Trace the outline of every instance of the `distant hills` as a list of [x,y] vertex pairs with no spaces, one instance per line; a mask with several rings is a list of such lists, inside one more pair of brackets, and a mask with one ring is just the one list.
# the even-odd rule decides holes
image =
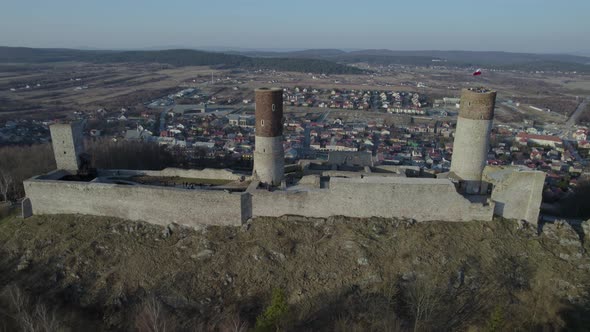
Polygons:
[[377,65],[410,65],[421,66],[444,65],[459,67],[480,67],[500,69],[534,71],[571,71],[590,72],[590,57],[565,54],[541,54],[525,53],[470,51],[396,51],[384,49],[361,50],[348,52],[337,49],[316,49],[280,52],[266,51],[235,51],[215,52],[185,49],[129,51],[86,50],[64,49],[43,49],[12,47],[0,47],[0,63],[39,63],[69,61],[77,61],[97,63],[117,63],[121,62],[142,63],[163,63],[179,66],[205,65],[229,68],[264,69],[332,74],[358,74],[364,71],[349,65],[361,62]]
[[283,52],[236,52],[235,54],[258,57],[314,58],[335,61],[341,63],[352,63],[365,62],[375,65],[405,64],[410,65],[430,65],[443,63],[448,65],[462,67],[485,67],[503,69],[542,70],[555,71],[559,70],[566,71],[590,71],[590,57],[578,55],[560,54],[543,54],[488,51],[398,51],[383,49],[362,50],[346,52],[332,49],[314,49],[305,51]]
[[317,58],[277,57],[255,57],[236,54],[231,54],[182,49],[151,51],[115,51],[60,49],[43,49],[12,47],[0,47],[0,63],[45,63],[71,61],[98,63],[163,63],[178,66],[218,66],[226,68],[269,69],[288,71],[334,74],[356,74],[363,73],[363,70],[334,61]]

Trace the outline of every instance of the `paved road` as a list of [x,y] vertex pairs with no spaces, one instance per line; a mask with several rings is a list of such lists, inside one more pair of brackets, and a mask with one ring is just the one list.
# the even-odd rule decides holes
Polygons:
[[525,115],[527,114],[515,106],[507,102],[501,102],[501,104],[521,114]]
[[583,102],[579,104],[576,110],[572,114],[566,123],[566,126],[570,126],[570,127],[575,125],[577,120],[581,115],[590,101],[590,96],[585,98]]
[[576,148],[573,147],[570,141],[564,140],[564,147],[570,151],[574,158],[574,160],[579,162],[583,165],[585,166],[589,163],[585,159],[580,156]]
[[329,115],[331,111],[331,109],[329,109],[319,118],[318,122],[320,123],[324,123]]

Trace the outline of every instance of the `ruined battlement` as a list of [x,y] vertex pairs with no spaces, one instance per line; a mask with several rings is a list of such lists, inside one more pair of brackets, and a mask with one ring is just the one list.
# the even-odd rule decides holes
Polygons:
[[497,92],[482,87],[480,88],[462,89],[460,106],[459,117],[466,119],[477,120],[491,120],[494,116],[494,112],[496,96]]

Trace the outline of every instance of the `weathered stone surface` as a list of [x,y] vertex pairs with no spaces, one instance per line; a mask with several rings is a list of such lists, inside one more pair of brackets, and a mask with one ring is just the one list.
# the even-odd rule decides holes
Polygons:
[[537,228],[536,225],[531,224],[526,221],[521,219],[516,221],[516,230],[524,233],[528,233],[531,235],[535,235],[537,230],[535,229]]
[[254,173],[256,178],[260,180],[260,182],[270,184],[274,186],[279,186],[284,178],[284,157],[283,136],[269,137],[258,136],[258,132],[255,140],[254,163]]
[[201,251],[196,255],[196,259],[205,259],[209,258],[213,256],[215,252],[212,250],[206,249]]
[[585,220],[587,221],[582,222],[581,227],[585,237],[585,240],[590,240],[590,220]]
[[117,185],[119,184],[70,182],[51,180],[39,180],[35,178],[24,181],[25,192],[32,204],[33,214],[83,214],[116,217],[131,220],[141,220],[165,226],[171,223],[183,224],[189,226],[203,224],[240,226],[245,221],[251,217],[251,207],[246,205],[251,204],[247,197],[248,193],[227,193],[223,191],[201,190],[186,190],[166,187]]
[[33,215],[33,211],[31,201],[29,198],[24,198],[21,204],[22,208],[22,210],[21,214],[23,219],[25,219],[30,217]]
[[494,112],[496,92],[480,89],[475,90],[467,89],[463,89],[461,97],[461,107],[457,123],[454,144],[454,152],[451,164],[451,172],[461,180],[461,186],[466,193],[471,194],[485,193],[485,186],[482,187],[481,179],[483,170],[486,164],[488,150]]
[[279,217],[285,215],[300,215],[308,217],[325,218],[332,216],[343,216],[365,218],[375,217],[396,218],[419,221],[456,221],[491,220],[493,215],[493,204],[473,203],[458,193],[450,180],[442,179],[408,178],[399,177],[383,178],[375,178],[368,177],[361,179],[331,178],[329,189],[311,189],[304,191],[279,191],[269,192],[265,190],[256,190],[252,192],[252,198],[253,216],[268,216]]
[[55,124],[50,126],[50,129],[54,154],[58,170],[59,169],[74,171],[79,169],[80,165],[80,154],[84,153],[84,146],[82,133],[83,127],[81,123],[78,122],[70,124]]
[[477,88],[473,89],[463,88],[461,94],[461,99],[459,116],[463,118],[475,120],[492,120],[494,116],[495,103],[496,99],[496,92],[482,88]]
[[493,184],[493,189],[491,198],[495,203],[494,214],[509,219],[524,220],[532,224],[536,225],[538,222],[542,197],[542,192],[545,179],[545,172],[524,170],[514,167],[500,167],[488,166],[484,168],[483,177],[483,181]]
[[162,230],[161,234],[162,238],[168,238],[172,233],[170,229],[171,228],[166,227]]
[[486,164],[489,141],[489,136],[492,126],[492,120],[476,120],[458,117],[458,120],[454,143],[454,153],[451,164],[451,171],[461,179],[467,181],[473,181],[480,182],[483,170]]
[[559,241],[561,245],[566,245],[575,243],[579,245],[580,244],[580,240],[579,236],[569,223],[562,220],[558,220],[553,223],[547,223],[543,225],[542,229],[542,233],[549,238]]

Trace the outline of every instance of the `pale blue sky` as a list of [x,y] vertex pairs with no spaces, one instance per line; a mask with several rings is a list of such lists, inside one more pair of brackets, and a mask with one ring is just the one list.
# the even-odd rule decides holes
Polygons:
[[129,49],[157,47],[179,46],[195,48],[217,46],[248,48],[342,48],[346,49],[367,48],[385,48],[399,50],[433,49],[492,50],[531,52],[590,52],[590,0],[494,0],[488,1],[446,0],[375,0],[353,1],[297,0],[293,1],[277,0],[168,0],[0,0],[0,45],[40,47],[81,47]]

